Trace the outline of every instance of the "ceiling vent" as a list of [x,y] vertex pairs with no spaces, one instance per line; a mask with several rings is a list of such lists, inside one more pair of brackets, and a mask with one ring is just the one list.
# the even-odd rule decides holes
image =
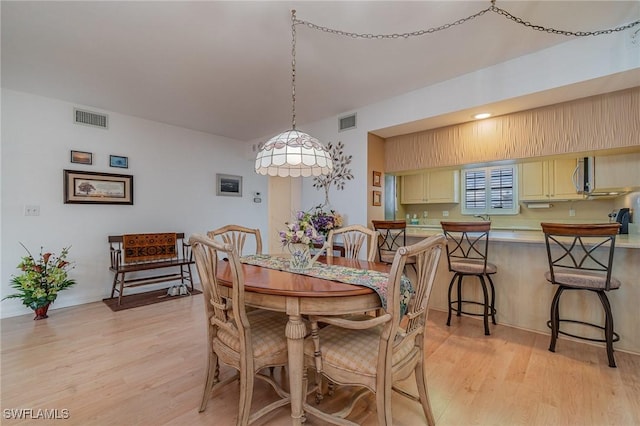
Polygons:
[[77,124],[81,124],[105,129],[108,128],[108,115],[78,109],[74,107],[74,122]]
[[341,117],[339,119],[339,131],[343,131],[351,129],[356,128],[356,113],[350,115]]

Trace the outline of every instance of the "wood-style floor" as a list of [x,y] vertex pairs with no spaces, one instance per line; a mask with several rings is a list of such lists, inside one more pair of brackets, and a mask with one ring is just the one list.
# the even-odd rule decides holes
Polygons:
[[[230,384],[211,399],[205,413],[198,413],[205,372],[205,330],[202,295],[114,313],[101,302],[50,311],[49,319],[36,322],[28,315],[1,320],[1,394],[2,424],[131,425],[234,425],[238,398],[238,382]],[[455,318],[451,327],[445,326],[445,314],[431,311],[429,322],[429,344],[427,350],[428,385],[437,425],[640,425],[640,356],[616,352],[617,369],[608,368],[604,349],[563,339],[559,340],[556,354],[548,352],[548,336],[501,326],[492,326],[492,336],[483,336],[482,322],[469,317]],[[426,422],[418,404],[394,395],[393,406],[394,425],[415,426]],[[68,410],[68,420],[7,420],[7,409],[31,409]],[[364,399],[350,419],[365,425],[376,425],[375,405],[372,399]],[[287,405],[257,424],[290,425]],[[270,388],[259,381],[254,394],[254,406],[275,397]],[[339,407],[345,388],[340,388],[334,397],[325,399],[322,404]],[[321,425],[320,420],[308,417],[307,425]],[[224,367],[222,377],[232,373]],[[409,380],[405,388],[414,389]],[[286,380],[280,369],[275,372]]]

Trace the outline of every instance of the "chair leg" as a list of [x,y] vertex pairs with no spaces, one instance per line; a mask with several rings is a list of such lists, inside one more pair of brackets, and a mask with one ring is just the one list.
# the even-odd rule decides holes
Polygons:
[[555,352],[556,342],[558,337],[559,325],[559,303],[560,297],[565,288],[560,285],[557,290],[552,301],[550,314],[551,332],[551,339],[549,349],[550,352]]
[[490,275],[487,275],[488,281],[489,279],[491,294],[491,303],[490,308],[491,306],[491,311],[492,321],[494,325],[496,325],[495,312],[496,312],[495,307],[495,287]]
[[486,283],[482,275],[478,275],[481,285],[483,291],[484,303],[484,310],[483,317],[484,323],[485,335],[490,335],[489,325],[488,321],[490,304]]
[[616,362],[615,364],[613,345],[614,332],[613,321],[613,317],[610,304],[607,295],[602,291],[596,291],[599,297],[603,306],[605,313],[605,333],[606,345],[608,360],[609,367],[616,368]]
[[391,404],[391,398],[392,388],[391,384],[386,383],[380,388],[378,388],[375,394],[376,400],[376,406],[378,422],[379,426],[393,426]]
[[240,392],[238,417],[236,422],[237,426],[244,426],[248,425],[249,421],[251,406],[254,383],[254,378],[253,365],[251,368],[247,368],[245,372],[241,372],[239,377],[240,383]]
[[322,360],[320,347],[319,332],[319,326],[317,321],[311,321],[311,335],[312,341],[314,345],[314,359],[316,370],[316,393],[315,400],[318,405],[323,399],[322,388]]
[[450,326],[452,310],[451,306],[452,300],[452,296],[451,298],[453,285],[454,284],[457,274],[456,275],[455,273],[450,282],[448,290],[448,315],[446,325]]
[[429,398],[428,393],[426,374],[426,370],[423,362],[418,362],[415,369],[414,373],[416,380],[417,388],[421,405],[427,421],[427,426],[435,426],[435,421]]
[[213,387],[219,380],[219,367],[217,354],[213,350],[210,346],[209,350],[207,371],[203,393],[201,402],[199,412],[203,412],[205,410],[211,395]]

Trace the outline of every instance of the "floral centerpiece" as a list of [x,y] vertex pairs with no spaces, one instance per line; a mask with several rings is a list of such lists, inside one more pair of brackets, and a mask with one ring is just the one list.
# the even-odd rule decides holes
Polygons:
[[310,267],[313,263],[311,259],[310,250],[315,244],[323,244],[326,238],[317,231],[312,222],[312,214],[308,212],[298,211],[294,222],[286,222],[287,229],[280,232],[280,236],[283,246],[287,247],[291,254],[290,267],[293,270],[304,270]]
[[67,259],[69,247],[63,248],[59,256],[49,252],[43,254],[42,249],[37,260],[25,246],[21,244],[26,250],[28,255],[23,257],[17,268],[23,271],[21,275],[13,276],[11,280],[11,287],[18,291],[2,299],[16,298],[21,299],[22,303],[36,312],[35,320],[46,318],[49,305],[55,301],[59,292],[74,285],[76,280],[68,278],[68,271],[74,267]]
[[326,238],[330,230],[338,228],[343,225],[343,220],[342,216],[333,210],[326,211],[322,210],[322,206],[316,206],[311,214],[311,221],[315,229]]
[[317,231],[313,223],[311,213],[302,211],[298,211],[296,214],[296,220],[293,222],[286,222],[287,230],[279,232],[283,246],[287,246],[291,244],[303,244],[312,247],[315,243],[322,244],[324,241],[325,237]]

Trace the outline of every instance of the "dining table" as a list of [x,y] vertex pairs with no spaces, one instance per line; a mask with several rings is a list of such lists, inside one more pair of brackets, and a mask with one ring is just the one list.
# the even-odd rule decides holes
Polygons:
[[[302,316],[309,315],[342,315],[375,311],[383,306],[381,299],[377,292],[370,287],[339,282],[323,277],[310,276],[303,271],[280,270],[245,262],[241,259],[245,290],[245,304],[253,307],[287,313],[288,321],[284,332],[287,339],[290,395],[291,399],[291,416],[293,425],[301,425],[304,417],[303,407],[306,393],[303,387],[304,359],[304,339],[309,334]],[[364,260],[321,256],[315,261],[330,266],[334,265],[366,271],[389,274],[390,264],[370,262]],[[217,276],[224,297],[231,297],[232,277],[228,262],[221,260],[218,265]]]

